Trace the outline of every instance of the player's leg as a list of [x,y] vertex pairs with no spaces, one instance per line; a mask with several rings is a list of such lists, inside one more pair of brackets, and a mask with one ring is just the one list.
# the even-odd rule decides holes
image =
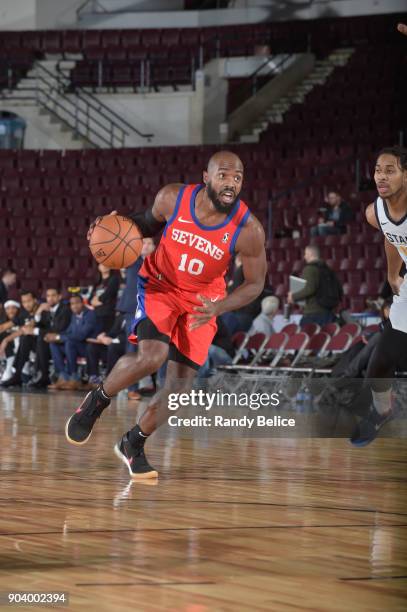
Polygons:
[[65,430],[66,438],[70,443],[78,445],[86,443],[90,436],[95,423],[102,413],[110,404],[111,397],[147,375],[155,372],[164,363],[168,356],[169,337],[158,331],[154,324],[148,319],[144,319],[137,328],[138,344],[138,352],[124,355],[119,359],[103,383],[94,390],[89,392],[80,406],[67,422]]
[[172,345],[170,349],[170,359],[168,363],[164,386],[150,401],[145,411],[139,420],[138,424],[124,435],[114,449],[116,454],[127,466],[132,479],[154,478],[158,476],[157,472],[148,462],[144,452],[144,446],[147,439],[160,425],[166,421],[170,413],[168,409],[168,396],[172,393],[184,393],[190,391],[199,366],[184,356]]
[[383,332],[369,362],[366,377],[369,381],[371,386],[373,402],[369,414],[360,422],[351,438],[352,444],[356,446],[365,446],[374,440],[382,426],[392,418],[392,381],[400,360],[400,356],[407,353],[407,333],[388,326]]

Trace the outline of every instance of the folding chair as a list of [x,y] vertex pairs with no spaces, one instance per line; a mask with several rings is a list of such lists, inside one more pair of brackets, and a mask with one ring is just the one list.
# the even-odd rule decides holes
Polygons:
[[348,333],[353,337],[360,335],[361,331],[361,327],[358,323],[354,322],[355,323],[348,323],[343,326],[340,330],[340,333]]
[[316,323],[309,323],[302,326],[301,326],[300,330],[306,333],[310,338],[311,339],[314,335],[319,333],[321,330],[321,326]]
[[218,366],[217,370],[237,370],[251,367],[256,364],[264,352],[264,348],[269,338],[264,333],[257,333],[250,337],[249,337],[244,346],[244,348],[240,356],[240,359],[246,355],[246,363],[242,364],[236,361],[234,364]]
[[328,323],[322,326],[322,327],[320,331],[323,332],[327,333],[332,337],[336,335],[339,331],[340,327],[338,323],[332,322],[334,323]]
[[298,324],[294,323],[290,323],[286,325],[281,329],[282,334],[283,333],[285,333],[289,336],[291,336],[298,333],[300,330],[300,328]]

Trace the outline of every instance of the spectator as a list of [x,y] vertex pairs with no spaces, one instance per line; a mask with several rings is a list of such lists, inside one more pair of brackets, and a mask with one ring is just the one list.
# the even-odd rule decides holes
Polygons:
[[36,374],[28,384],[29,387],[36,389],[46,388],[50,384],[49,375],[49,363],[51,356],[49,343],[44,339],[47,333],[59,334],[67,328],[71,319],[71,311],[68,305],[62,301],[62,294],[55,288],[49,288],[46,292],[46,301],[40,305],[35,314],[35,326],[31,332],[36,338],[36,362],[35,366]]
[[[137,309],[137,281],[138,273],[142,265],[145,258],[155,251],[155,244],[152,238],[144,238],[141,255],[133,265],[126,269],[126,284],[121,297],[118,303],[117,309],[125,315],[127,338],[133,331],[135,313]],[[128,399],[133,400],[140,400],[141,396],[138,390],[138,383],[129,387],[128,394]],[[136,345],[127,341],[126,352],[135,352],[137,349]],[[143,386],[151,386],[151,381],[148,385],[146,380],[143,379]],[[152,377],[145,377],[151,379]]]
[[4,304],[8,298],[8,288],[16,284],[16,274],[14,270],[8,267],[3,273],[2,277],[0,281],[0,304]]
[[198,378],[209,378],[213,373],[217,366],[222,365],[226,365],[231,363],[235,352],[231,336],[221,317],[218,317],[216,322],[217,324],[217,331],[208,352],[208,356],[206,361],[200,368],[197,373]]
[[53,384],[49,385],[49,388],[59,390],[77,390],[82,388],[78,376],[77,357],[86,357],[87,338],[96,336],[98,323],[95,312],[85,306],[81,295],[73,295],[70,299],[70,307],[72,314],[70,323],[66,330],[61,333],[48,332],[44,337],[45,341],[50,343],[50,348],[53,361],[58,380]]
[[107,332],[112,326],[114,322],[117,297],[120,285],[120,276],[118,272],[108,268],[102,264],[98,264],[99,278],[97,285],[93,289],[90,295],[89,301],[94,310],[96,316],[98,329],[99,332]]
[[20,386],[23,382],[22,377],[24,370],[29,363],[30,353],[35,350],[35,339],[32,334],[34,326],[34,317],[39,305],[37,300],[31,291],[23,291],[21,294],[22,309],[20,315],[20,325],[3,340],[0,348],[0,352],[7,352],[7,345],[17,339],[19,340],[15,345],[16,349],[14,359],[12,363],[13,373],[10,377],[2,381],[2,386],[6,388],[16,386]]
[[127,340],[125,315],[118,314],[113,325],[109,333],[102,332],[95,339],[89,338],[87,348],[87,367],[89,378],[89,389],[95,388],[101,381],[99,374],[99,362],[101,358],[107,364],[106,375],[109,373],[117,361],[126,351],[126,346]]
[[279,298],[273,296],[264,297],[261,303],[261,312],[254,320],[249,330],[248,334],[251,336],[257,333],[262,333],[269,336],[275,332],[272,323],[272,321],[279,308]]
[[[226,325],[231,335],[232,335],[238,331],[248,331],[255,317],[259,314],[261,301],[263,294],[260,294],[254,301],[239,309],[222,315],[222,320]],[[235,290],[244,282],[244,278],[242,262],[240,255],[235,256],[232,277],[228,284],[227,288],[229,293]]]
[[19,339],[17,339],[12,342],[3,343],[6,338],[15,331],[23,324],[23,320],[20,314],[20,304],[13,300],[9,300],[4,303],[2,315],[0,322],[0,357],[5,357],[6,361],[6,366],[1,378],[2,382],[9,379],[13,373],[13,364],[16,351],[17,353]]
[[322,236],[340,234],[345,233],[347,224],[352,218],[352,211],[350,207],[337,192],[332,191],[328,193],[326,201],[328,207],[320,209],[321,215],[318,220],[318,225],[312,228],[311,229],[311,236]]
[[304,257],[306,264],[303,270],[302,277],[306,282],[305,287],[293,294],[290,292],[287,297],[288,304],[305,300],[305,305],[303,311],[303,316],[300,322],[301,326],[308,323],[316,323],[322,326],[335,320],[334,310],[339,303],[343,295],[342,288],[334,272],[320,258],[319,248],[314,245],[310,245],[305,248]]

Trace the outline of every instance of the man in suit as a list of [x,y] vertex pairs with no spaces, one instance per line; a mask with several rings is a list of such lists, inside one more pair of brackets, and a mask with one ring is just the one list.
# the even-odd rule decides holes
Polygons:
[[49,345],[49,338],[48,334],[60,334],[68,327],[71,320],[71,311],[68,304],[62,302],[62,295],[58,289],[54,288],[48,288],[46,292],[46,301],[40,305],[35,315],[35,326],[32,332],[36,337],[36,374],[32,380],[28,383],[28,386],[35,389],[41,389],[45,388],[50,384],[49,373],[49,363],[51,356]]
[[78,390],[82,388],[78,375],[77,357],[86,357],[86,352],[87,346],[86,339],[96,337],[98,328],[97,320],[94,311],[86,307],[80,294],[70,296],[70,307],[72,314],[70,323],[66,330],[60,333],[47,333],[45,338],[50,344],[51,353],[58,379],[55,384],[49,386],[48,388],[59,390]]

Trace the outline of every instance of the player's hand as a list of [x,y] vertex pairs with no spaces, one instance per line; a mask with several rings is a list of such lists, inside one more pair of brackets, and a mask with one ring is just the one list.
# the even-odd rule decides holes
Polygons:
[[394,278],[388,278],[388,281],[390,285],[394,295],[399,295],[401,286],[404,280],[402,277],[398,276]]
[[292,292],[289,292],[287,295],[287,303],[290,305],[294,303],[292,296]]
[[402,34],[406,36],[407,36],[407,25],[400,23],[397,26],[397,30]]
[[[94,228],[99,221],[102,217],[100,216],[98,216],[91,224],[89,227],[87,234],[87,240],[89,241]],[[115,210],[111,212],[110,212],[108,216],[113,215],[117,215],[118,213],[119,212]]]
[[194,307],[195,314],[191,316],[192,322],[189,327],[190,330],[193,330],[209,322],[212,318],[217,317],[220,313],[220,302],[214,302],[204,296],[198,294],[197,297],[202,302],[202,306],[198,306]]

